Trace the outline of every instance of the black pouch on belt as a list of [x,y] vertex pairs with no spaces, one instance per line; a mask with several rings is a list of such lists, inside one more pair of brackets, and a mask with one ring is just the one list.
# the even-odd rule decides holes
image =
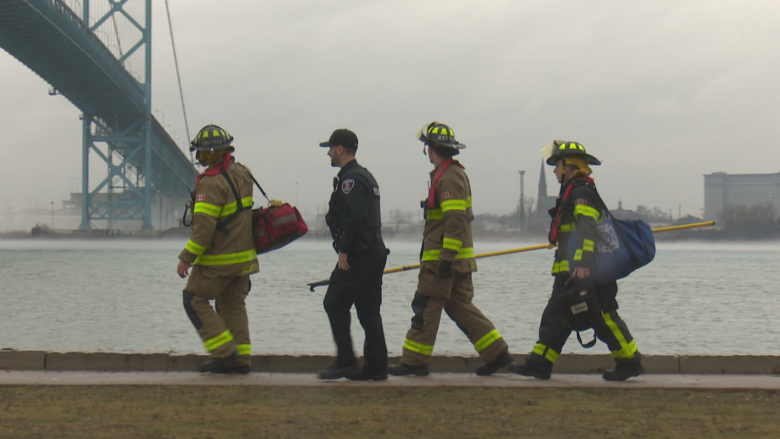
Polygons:
[[577,338],[581,345],[586,348],[592,347],[596,342],[596,337],[586,344],[583,344],[579,332],[593,327],[602,317],[601,307],[596,297],[595,289],[591,284],[581,283],[569,287],[557,294],[558,304],[562,309],[571,329],[577,332]]

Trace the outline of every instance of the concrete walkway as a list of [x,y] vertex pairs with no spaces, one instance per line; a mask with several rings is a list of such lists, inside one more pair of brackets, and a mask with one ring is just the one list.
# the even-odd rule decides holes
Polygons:
[[608,382],[603,380],[599,374],[554,374],[551,380],[543,381],[502,372],[491,377],[479,377],[473,374],[457,373],[433,373],[426,377],[392,377],[382,382],[355,382],[343,379],[332,381],[318,380],[315,374],[281,373],[251,373],[247,375],[211,375],[192,372],[116,372],[70,371],[57,372],[47,371],[0,371],[0,386],[128,386],[132,385],[155,386],[279,386],[336,387],[361,386],[384,387],[427,387],[431,386],[452,387],[559,388],[610,388],[633,389],[685,389],[780,390],[780,375],[738,375],[648,374],[622,382]]

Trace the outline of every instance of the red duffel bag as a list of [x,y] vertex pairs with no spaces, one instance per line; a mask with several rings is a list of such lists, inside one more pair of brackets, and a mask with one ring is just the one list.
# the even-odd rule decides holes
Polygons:
[[253,232],[257,253],[262,254],[282,247],[301,237],[307,233],[308,227],[297,209],[293,206],[287,203],[274,203],[275,199],[270,206],[252,210]]

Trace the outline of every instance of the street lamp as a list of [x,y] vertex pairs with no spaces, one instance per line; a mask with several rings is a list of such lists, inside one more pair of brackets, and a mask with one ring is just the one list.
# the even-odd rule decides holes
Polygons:
[[55,202],[51,201],[51,229],[54,230],[54,203]]

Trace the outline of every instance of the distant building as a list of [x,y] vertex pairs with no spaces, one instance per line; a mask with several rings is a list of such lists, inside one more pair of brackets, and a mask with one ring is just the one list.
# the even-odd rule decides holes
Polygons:
[[555,207],[557,196],[547,196],[547,188],[545,174],[545,162],[543,159],[541,164],[537,203],[537,216],[542,217],[546,217],[548,216],[547,212],[549,208]]
[[765,205],[770,204],[774,206],[775,214],[780,216],[780,173],[770,174],[735,174],[731,175],[724,172],[717,172],[704,175],[705,182],[704,189],[704,220],[719,220],[718,216],[724,207],[741,205],[748,206]]

